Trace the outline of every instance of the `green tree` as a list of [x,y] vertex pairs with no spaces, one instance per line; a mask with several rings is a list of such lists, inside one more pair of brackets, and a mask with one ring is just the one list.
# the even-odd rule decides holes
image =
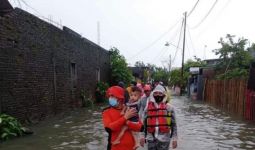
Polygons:
[[137,67],[146,67],[146,66],[143,61],[137,61],[134,66]]
[[155,67],[152,74],[152,78],[155,80],[165,82],[163,83],[168,83],[169,76],[169,72],[165,69],[160,67]]
[[186,86],[188,80],[189,74],[189,68],[192,67],[203,67],[207,64],[199,58],[195,57],[193,58],[196,60],[190,60],[192,59],[187,60],[184,64],[183,80],[182,77],[181,72],[181,68],[172,70],[170,73],[170,79],[169,84],[172,85],[178,85],[184,87]]
[[206,66],[206,63],[199,58],[198,59],[195,55],[194,57],[195,61],[191,59],[189,59],[185,62],[184,67],[184,71],[189,72],[189,68],[192,67],[202,67]]
[[111,63],[110,61],[111,71],[111,84],[115,85],[120,81],[122,81],[126,83],[127,84],[131,82],[132,78],[132,74],[129,68],[124,56],[121,55],[119,50],[116,48],[114,47],[110,49],[110,57]]
[[169,77],[170,75],[170,79],[169,83],[171,86],[176,85],[181,85],[181,69],[173,69],[175,70],[171,70],[170,74]]
[[214,50],[215,54],[220,56],[218,57],[223,60],[216,66],[216,70],[218,74],[217,78],[221,79],[240,78],[247,78],[248,76],[248,69],[251,62],[253,60],[248,48],[246,48],[247,43],[247,39],[241,38],[240,38],[235,42],[234,38],[235,36],[228,34],[227,34],[226,38],[227,42],[222,37],[218,43],[221,44],[221,48]]

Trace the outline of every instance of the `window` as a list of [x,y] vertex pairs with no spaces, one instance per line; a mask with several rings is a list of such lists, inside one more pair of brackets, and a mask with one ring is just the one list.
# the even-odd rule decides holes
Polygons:
[[96,71],[96,81],[100,81],[100,68],[97,68]]
[[76,64],[75,63],[71,63],[71,71],[70,69],[71,73],[71,84],[72,88],[76,88],[76,84],[77,76]]

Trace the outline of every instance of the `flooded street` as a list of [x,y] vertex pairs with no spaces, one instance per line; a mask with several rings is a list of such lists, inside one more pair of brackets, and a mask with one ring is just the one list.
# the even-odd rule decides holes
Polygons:
[[255,125],[249,124],[242,121],[238,118],[231,117],[225,113],[213,107],[207,105],[200,102],[187,100],[188,99],[176,99],[176,97],[173,101],[174,106],[176,107],[178,120],[177,120],[179,136],[179,148],[177,149],[184,150],[192,149],[201,150],[248,150],[246,149],[255,150]]
[[[192,149],[201,150],[244,150],[255,149],[255,125],[254,125],[241,121],[237,118],[231,117],[223,112],[200,102],[190,101],[185,98],[173,97],[172,103],[176,108],[179,139],[178,144],[178,150],[188,150]],[[33,127],[35,134],[30,136],[27,136],[2,143],[0,146],[0,150],[45,150],[49,149],[62,150],[106,150],[106,141],[107,135],[103,128],[101,121],[101,107],[97,110],[89,110],[81,109],[75,112],[66,113],[53,118],[39,124]]]
[[101,121],[101,110],[85,110],[89,108],[85,108],[79,110],[75,112],[71,112],[60,115],[49,120],[45,121],[34,127],[31,129],[35,132],[34,135],[30,135],[20,138],[19,138],[0,144],[0,149],[3,150],[46,150],[50,149],[61,150],[105,150],[106,140],[107,135],[104,131]]

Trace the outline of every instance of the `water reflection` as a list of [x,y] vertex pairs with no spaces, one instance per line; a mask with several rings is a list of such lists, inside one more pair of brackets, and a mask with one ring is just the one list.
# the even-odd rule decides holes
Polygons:
[[243,122],[233,116],[229,116],[225,113],[217,109],[204,104],[199,102],[190,101],[184,98],[180,99],[175,98],[173,101],[173,105],[175,105],[177,109],[179,130],[179,138],[180,140],[178,149],[191,149],[189,148],[202,150],[207,149],[214,150],[218,150],[247,149],[255,149],[255,140],[254,136],[255,126]]
[[[201,150],[240,150],[250,150],[255,149],[255,126],[246,122],[240,121],[240,119],[233,116],[230,116],[223,112],[213,107],[211,107],[200,102],[190,101],[184,98],[173,97],[172,102],[176,109],[178,122],[179,142],[178,150],[188,150],[192,149]],[[60,150],[106,150],[106,141],[107,133],[104,131],[101,119],[101,113],[102,107],[96,110],[82,109],[63,114],[41,123],[33,128],[36,134],[20,138],[5,142],[0,145],[0,150],[15,150],[19,149],[24,150],[45,150],[49,149]]]

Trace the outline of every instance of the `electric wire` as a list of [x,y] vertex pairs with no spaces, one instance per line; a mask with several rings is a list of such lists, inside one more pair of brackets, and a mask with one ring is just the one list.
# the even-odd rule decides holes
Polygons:
[[217,19],[219,19],[224,11],[228,6],[232,0],[228,0],[225,4],[221,9],[214,19],[210,22],[212,23],[210,23],[204,28],[205,29],[201,31],[197,36],[197,38],[201,36],[205,31],[208,31],[206,30],[210,27],[208,26],[212,26],[212,24],[216,22]]
[[22,4],[21,6],[20,0],[17,0],[19,6],[22,10]]
[[191,10],[188,14],[187,17],[188,17],[192,14],[199,2],[199,0],[197,0],[197,1]]
[[194,44],[192,39],[189,27],[188,23],[187,25],[187,29],[189,37],[191,44],[194,55],[196,56],[196,49],[194,48]]
[[180,31],[178,43],[176,49],[175,54],[172,61],[172,64],[174,64],[176,57],[178,52],[181,39],[182,35],[182,29],[184,25],[184,19],[182,22],[181,30]]
[[37,10],[29,5],[25,0],[21,0],[22,3],[26,5],[26,6],[34,11],[40,15],[42,14]]
[[160,59],[161,59],[163,55],[167,52],[168,48],[166,47],[171,46],[172,46],[176,48],[178,48],[176,45],[169,41],[173,41],[177,36],[178,38],[178,34],[180,31],[181,30],[182,30],[180,25],[180,29],[178,28],[170,39],[170,40],[165,43],[170,45],[166,46],[166,44],[162,49],[158,54],[158,55],[155,56],[152,60],[152,62],[155,62],[155,60]]
[[138,50],[138,52],[128,59],[131,60],[135,58],[140,54],[154,45],[165,36],[172,30],[173,30],[176,25],[182,20],[180,18],[175,24],[170,27],[167,31],[162,34],[155,40],[150,44],[142,49],[140,50]]
[[218,1],[219,0],[215,0],[215,1],[210,9],[207,13],[198,24],[192,27],[191,28],[191,29],[195,29],[199,27],[206,19],[212,11],[217,3]]
[[155,56],[152,60],[152,62],[156,62],[154,61],[158,60],[158,58],[159,58],[165,53],[168,48],[165,46],[159,51],[161,52],[157,53],[159,54]]
[[38,17],[48,21],[49,22],[54,24],[60,27],[62,27],[62,24],[59,23],[51,19],[45,17],[37,10],[30,5],[24,0],[21,0],[21,2],[27,6],[27,7],[31,9],[36,13],[37,13],[37,15]]
[[[16,4],[16,0],[14,0],[12,1],[14,6],[18,5]],[[10,2],[11,2],[11,1],[10,0]]]

